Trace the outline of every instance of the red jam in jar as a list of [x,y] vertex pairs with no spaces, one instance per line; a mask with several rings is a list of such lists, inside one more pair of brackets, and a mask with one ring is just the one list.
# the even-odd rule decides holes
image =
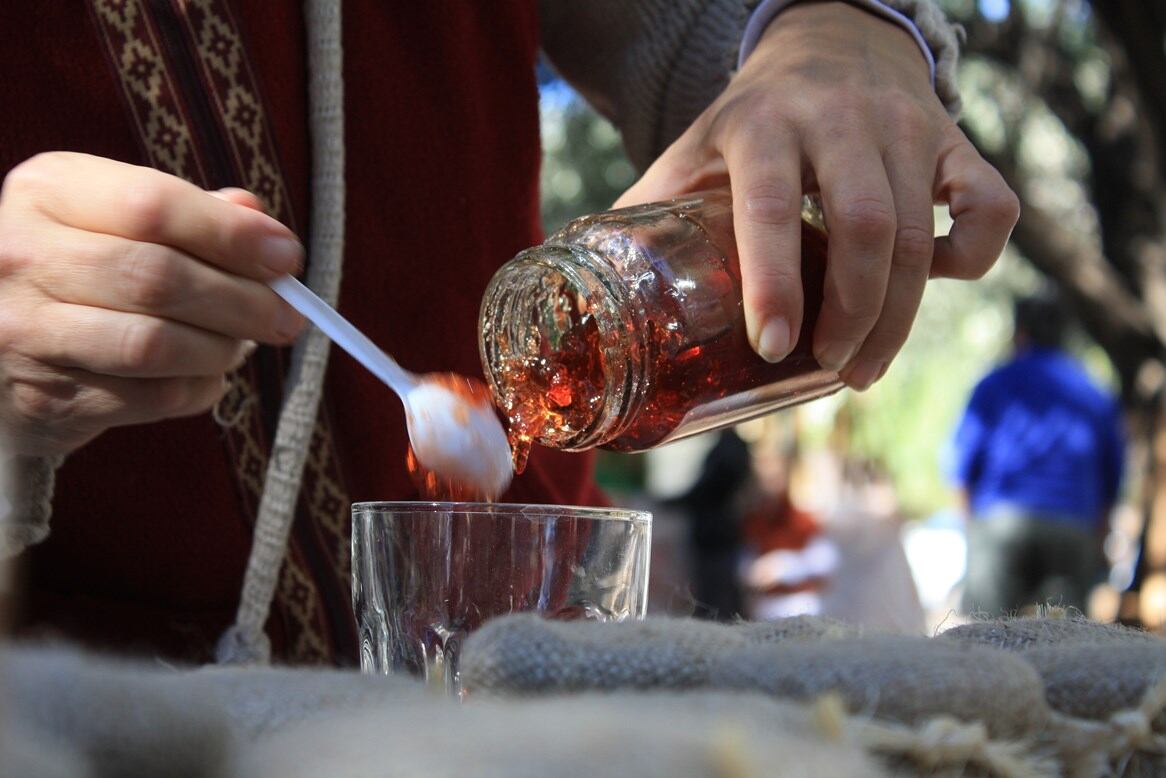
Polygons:
[[811,353],[812,332],[821,303],[826,263],[826,233],[807,212],[802,221],[802,278],[806,312],[796,347],[782,362],[768,363],[754,352],[746,337],[739,266],[728,192],[716,191],[586,216],[569,223],[541,245],[522,252],[496,272],[484,295],[479,325],[480,349],[486,377],[496,404],[510,420],[510,435],[518,471],[532,442],[570,451],[596,447],[637,452],[705,431],[723,427],[837,391],[843,384],[836,373],[822,369]]

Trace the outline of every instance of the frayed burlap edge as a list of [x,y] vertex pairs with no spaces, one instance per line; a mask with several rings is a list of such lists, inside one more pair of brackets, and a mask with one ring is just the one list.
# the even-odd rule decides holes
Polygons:
[[1166,758],[1166,733],[1154,732],[1154,720],[1166,711],[1166,675],[1146,690],[1141,702],[1134,708],[1118,711],[1101,721],[1077,718],[1054,712],[1051,733],[1060,748],[1067,778],[1094,778],[1111,775],[1122,775],[1128,762],[1140,753]]
[[838,694],[827,694],[817,699],[813,706],[815,719],[819,729],[835,738],[849,737],[869,751],[887,757],[907,760],[921,770],[929,772],[949,768],[979,767],[999,778],[1053,778],[1061,773],[1055,757],[1042,752],[1033,742],[992,740],[982,722],[965,722],[949,716],[934,717],[914,726],[892,722],[884,719],[865,718],[848,715],[843,699]]

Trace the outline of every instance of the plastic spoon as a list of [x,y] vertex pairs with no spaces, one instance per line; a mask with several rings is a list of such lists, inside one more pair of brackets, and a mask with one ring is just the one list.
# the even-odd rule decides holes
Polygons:
[[512,479],[512,460],[506,433],[490,405],[472,403],[435,381],[429,381],[404,369],[322,299],[292,276],[286,275],[268,283],[275,292],[396,393],[404,404],[409,438],[416,458],[424,466],[440,476],[476,486],[484,495],[493,498],[502,493]]

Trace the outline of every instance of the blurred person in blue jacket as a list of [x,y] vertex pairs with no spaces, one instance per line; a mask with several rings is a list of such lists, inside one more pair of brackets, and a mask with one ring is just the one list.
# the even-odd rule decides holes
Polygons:
[[1104,574],[1102,546],[1122,476],[1125,443],[1117,400],[1092,381],[1078,362],[1061,348],[1068,322],[1064,307],[1050,294],[1041,294],[1016,301],[1012,357],[976,385],[954,437],[954,475],[963,493],[968,517],[968,563],[963,610],[993,614],[1018,611],[1037,602],[1084,608],[1091,588]]

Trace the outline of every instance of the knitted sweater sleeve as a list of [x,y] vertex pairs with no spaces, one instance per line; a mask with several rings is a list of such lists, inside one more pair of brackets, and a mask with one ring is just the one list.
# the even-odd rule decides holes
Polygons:
[[[620,128],[630,160],[641,170],[678,137],[727,85],[735,67],[743,32],[750,15],[762,0],[540,0],[542,47],[549,62],[600,112]],[[937,63],[936,90],[950,112],[958,112],[959,98],[954,79],[960,29],[948,23],[932,0],[883,0],[884,4],[906,15],[919,28]]]

